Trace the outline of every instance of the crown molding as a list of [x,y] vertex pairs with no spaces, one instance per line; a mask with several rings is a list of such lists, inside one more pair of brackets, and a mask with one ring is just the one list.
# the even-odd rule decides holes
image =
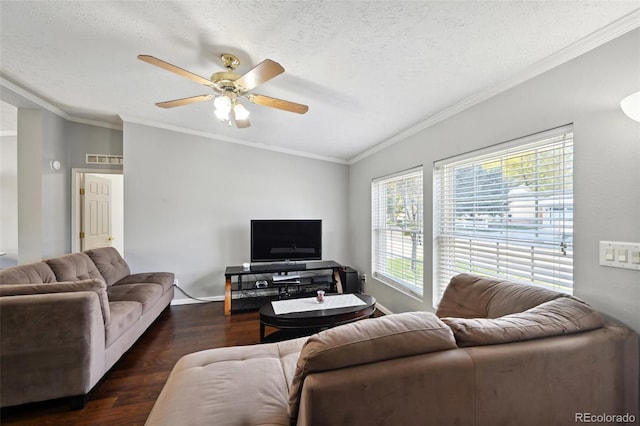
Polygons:
[[[248,141],[240,139],[174,126],[130,116],[120,115],[118,116],[123,122],[125,121],[182,133],[248,146],[255,148],[288,154],[317,160],[324,161],[346,165],[349,163],[346,160],[334,157],[313,154],[306,152],[271,146],[261,143]],[[84,118],[71,115],[26,89],[16,84],[0,75],[0,86],[4,87],[12,92],[37,106],[47,110],[66,120],[78,123],[117,130],[123,131],[123,124],[117,124]]]
[[31,103],[37,106],[47,110],[69,121],[70,117],[66,112],[47,101],[30,91],[7,79],[4,75],[0,75],[0,86],[7,89]]
[[98,120],[83,118],[82,117],[70,116],[68,119],[68,121],[100,127],[116,130],[122,131],[123,127],[121,123],[114,123],[106,122]]
[[242,145],[254,148],[277,152],[317,160],[330,162],[339,164],[348,165],[346,160],[334,157],[318,155],[316,154],[268,145],[262,143],[249,141],[241,139],[215,134],[208,132],[195,130],[157,122],[132,116],[119,115],[123,122],[128,122],[181,133],[220,141]]
[[68,113],[29,90],[13,82],[2,75],[0,75],[0,87],[9,90],[35,106],[42,108],[68,121],[117,130],[122,130],[122,125],[120,124],[106,122],[98,120],[84,118],[72,115]]
[[640,28],[640,9],[633,12],[594,32],[549,56],[531,65],[522,72],[511,78],[480,91],[403,131],[350,159],[347,164],[352,165],[372,155],[398,143],[417,133],[510,89],[592,50],[635,29]]

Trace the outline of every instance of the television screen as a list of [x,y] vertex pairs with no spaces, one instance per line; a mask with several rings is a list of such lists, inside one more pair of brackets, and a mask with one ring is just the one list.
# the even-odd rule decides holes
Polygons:
[[292,260],[322,260],[322,220],[251,220],[251,262],[285,261]]

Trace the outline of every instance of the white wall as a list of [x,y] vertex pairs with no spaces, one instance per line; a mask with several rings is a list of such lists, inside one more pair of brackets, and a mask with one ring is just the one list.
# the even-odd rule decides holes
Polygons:
[[[323,220],[323,258],[347,264],[350,260],[347,236],[348,166],[299,157],[133,123],[124,122],[125,246],[128,261],[133,271],[165,270],[175,272],[182,288],[195,297],[222,297],[224,293],[224,270],[227,265],[239,265],[249,260],[250,218],[318,218]],[[176,298],[184,298],[178,292]]]
[[[471,108],[421,131],[403,141],[352,165],[350,169],[350,205],[349,220],[354,267],[371,277],[370,192],[371,179],[418,165],[424,164],[424,199],[427,204],[432,200],[432,173],[434,161],[467,152],[569,123],[574,123],[575,247],[574,294],[640,332],[640,272],[602,267],[598,265],[598,240],[640,241],[640,124],[632,121],[621,112],[618,102],[625,96],[640,89],[640,30],[635,30],[592,51]],[[407,296],[371,278],[367,282],[367,291],[377,297],[381,304],[394,312],[418,309],[432,310],[432,217],[425,215],[425,266],[424,271],[425,295],[422,301]]]

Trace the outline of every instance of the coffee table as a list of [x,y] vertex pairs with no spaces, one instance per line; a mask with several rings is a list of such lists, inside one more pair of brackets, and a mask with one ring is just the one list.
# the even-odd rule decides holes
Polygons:
[[[355,294],[365,303],[362,305],[330,309],[323,309],[311,311],[287,313],[278,315],[274,311],[273,306],[270,302],[262,306],[259,311],[260,321],[260,339],[261,343],[280,340],[312,334],[323,329],[329,328],[367,318],[372,316],[375,311],[376,300],[373,296],[362,294]],[[268,326],[280,329],[279,331],[272,333],[265,337],[265,327]]]

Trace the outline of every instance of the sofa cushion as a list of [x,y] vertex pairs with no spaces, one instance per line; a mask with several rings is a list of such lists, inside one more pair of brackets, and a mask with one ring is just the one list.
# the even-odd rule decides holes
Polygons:
[[103,317],[105,324],[109,323],[111,317],[110,313],[109,302],[106,290],[106,285],[102,279],[90,279],[70,282],[60,282],[44,284],[13,284],[0,286],[0,297],[11,296],[39,294],[52,293],[59,293],[85,291],[94,291],[98,296]]
[[479,318],[475,319],[455,318],[442,318],[442,321],[451,327],[459,346],[474,346],[506,343],[580,332],[602,327],[604,323],[601,314],[582,301],[572,297],[562,297],[541,304],[524,312],[511,314],[494,319]]
[[116,282],[129,275],[130,275],[130,268],[126,262],[115,248],[111,247],[103,247],[94,249],[84,251],[86,253],[96,266],[101,275],[103,276],[108,286],[112,285]]
[[444,292],[436,312],[437,317],[476,318],[497,318],[509,314],[524,311],[545,302],[566,296],[563,294],[531,285],[520,284],[467,274],[460,274],[452,278]]
[[58,281],[72,281],[89,279],[94,278],[104,280],[104,279],[91,259],[84,253],[72,253],[58,257],[45,260],[45,261],[53,271]]
[[306,337],[277,343],[229,347],[206,350],[185,355],[176,363],[145,424],[148,426],[197,424],[223,426],[250,425],[274,426],[278,425],[287,426],[291,425],[287,410],[287,404],[289,389],[289,380],[295,368],[295,362]]
[[151,273],[139,273],[130,275],[113,284],[114,286],[143,283],[148,283],[159,284],[163,288],[162,295],[172,288],[175,276],[173,273],[163,272],[153,272]]
[[317,372],[337,369],[362,364],[457,348],[451,329],[433,314],[426,312],[409,312],[364,320],[326,330],[310,337],[303,347],[298,360],[289,395],[289,413],[292,418],[296,417],[303,383],[307,375]]
[[45,262],[37,262],[29,264],[20,265],[4,269],[0,269],[0,284],[34,284],[51,283],[57,281],[55,274]]
[[147,311],[148,308],[152,307],[155,303],[163,294],[161,285],[153,284],[135,284],[112,286],[108,287],[107,292],[110,302],[121,301],[135,301],[141,303],[143,308],[143,313]]
[[111,319],[110,323],[106,325],[105,334],[105,346],[108,347],[113,343],[139,320],[142,315],[142,304],[135,301],[111,301],[109,303],[111,314]]

